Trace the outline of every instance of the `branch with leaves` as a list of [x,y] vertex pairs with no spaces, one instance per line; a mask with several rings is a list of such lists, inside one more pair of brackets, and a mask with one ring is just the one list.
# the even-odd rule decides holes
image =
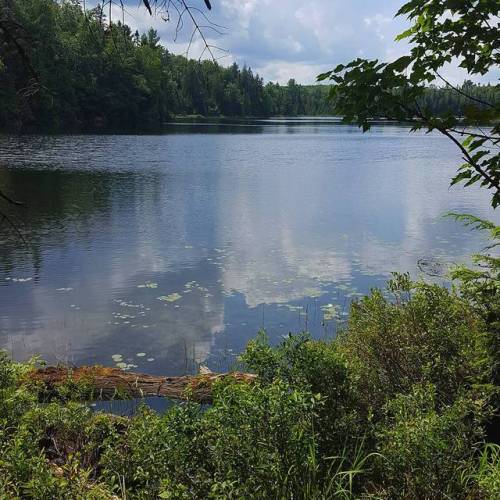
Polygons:
[[[462,182],[467,186],[477,183],[490,190],[493,208],[500,204],[500,155],[497,151],[500,140],[500,104],[498,100],[499,91],[494,94],[495,102],[489,102],[468,92],[466,86],[454,86],[441,75],[442,68],[455,61],[470,77],[487,75],[492,69],[498,68],[500,60],[500,36],[498,20],[500,5],[497,0],[412,0],[403,5],[396,15],[406,16],[412,24],[410,28],[398,36],[396,40],[408,39],[412,47],[409,53],[392,62],[384,63],[375,60],[357,59],[346,64],[341,64],[332,70],[319,76],[318,81],[331,80],[333,84],[330,95],[337,113],[343,116],[344,121],[358,124],[365,132],[369,129],[374,118],[384,118],[411,123],[413,131],[424,129],[428,132],[436,130],[452,141],[458,148],[464,160],[451,184]],[[444,83],[448,89],[466,100],[463,116],[455,116],[451,111],[438,115],[421,105],[427,86],[436,81]]]

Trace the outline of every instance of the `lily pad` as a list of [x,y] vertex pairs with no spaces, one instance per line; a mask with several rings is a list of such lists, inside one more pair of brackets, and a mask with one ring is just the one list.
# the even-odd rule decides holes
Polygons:
[[137,285],[137,288],[145,288],[154,289],[158,288],[158,284],[156,283],[147,281],[143,284]]
[[182,297],[183,296],[176,292],[175,292],[168,295],[158,297],[158,301],[159,300],[167,302],[174,302],[182,298]]
[[323,312],[323,319],[326,321],[330,321],[334,319],[339,317],[338,306],[337,306],[333,304],[327,304],[320,307]]

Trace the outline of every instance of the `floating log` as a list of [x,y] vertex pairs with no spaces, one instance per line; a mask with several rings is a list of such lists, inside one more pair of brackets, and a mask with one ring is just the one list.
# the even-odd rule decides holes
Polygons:
[[58,394],[58,387],[64,386],[69,387],[73,384],[81,388],[83,394],[88,394],[91,399],[112,400],[151,397],[164,397],[183,400],[188,400],[200,403],[210,403],[212,399],[212,385],[217,381],[228,378],[241,383],[252,383],[257,375],[240,372],[232,372],[220,374],[208,373],[190,376],[176,376],[172,377],[151,375],[125,371],[118,368],[113,368],[97,366],[85,366],[76,368],[60,367],[49,367],[32,371],[25,377],[25,383],[36,384],[42,394]]

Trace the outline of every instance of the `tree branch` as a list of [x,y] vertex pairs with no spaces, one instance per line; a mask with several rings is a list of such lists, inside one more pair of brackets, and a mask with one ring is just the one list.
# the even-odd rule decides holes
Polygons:
[[19,206],[23,206],[25,205],[23,202],[17,201],[13,199],[8,196],[0,189],[0,198],[1,198],[7,201],[8,203]]
[[[485,171],[474,161],[465,147],[451,133],[451,129],[448,129],[434,125],[423,113],[417,101],[416,103],[417,109],[416,114],[423,121],[447,137],[459,148],[463,155],[466,162],[490,184],[490,188],[493,188],[500,192],[500,182],[496,180]],[[400,105],[408,112],[408,108],[403,104]]]
[[453,85],[449,82],[436,71],[435,72],[435,73],[445,84],[458,93],[463,96],[469,99],[485,106],[489,107],[498,111],[500,111],[500,108],[499,108],[493,104],[470,95],[463,91],[459,88]]
[[494,188],[498,191],[500,191],[500,183],[493,178],[488,174],[475,162],[473,160],[466,148],[446,129],[441,127],[436,127],[440,132],[454,142],[461,151],[463,153],[465,161],[470,165],[485,179],[490,183],[490,187]]
[[458,130],[454,128],[451,128],[447,130],[449,130],[462,136],[467,135],[472,137],[481,138],[492,141],[495,144],[500,141],[500,136],[491,136],[484,134],[480,134],[466,131],[465,129],[463,130]]

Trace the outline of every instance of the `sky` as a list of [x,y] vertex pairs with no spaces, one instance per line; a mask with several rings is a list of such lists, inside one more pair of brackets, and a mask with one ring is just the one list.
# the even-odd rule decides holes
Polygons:
[[[404,0],[212,0],[212,11],[207,12],[203,0],[190,0],[189,5],[200,8],[211,21],[226,28],[219,30],[221,34],[207,27],[203,29],[210,43],[222,48],[227,52],[215,50],[215,57],[222,57],[219,64],[226,65],[236,62],[241,66],[245,64],[267,81],[286,83],[291,77],[300,83],[314,83],[316,76],[340,63],[349,61],[355,57],[374,58],[389,61],[407,52],[409,46],[404,42],[394,42],[395,36],[406,29],[410,25],[404,17],[393,17]],[[151,26],[157,30],[164,45],[173,53],[185,54],[193,27],[187,22],[175,40],[176,12],[171,10],[170,22],[164,20],[165,16],[161,14],[151,16],[138,0],[125,0],[126,7],[124,14],[117,5],[111,14],[120,20],[124,15],[124,21],[134,29],[145,31]],[[452,83],[461,83],[466,75],[455,65],[451,65],[443,72]],[[202,42],[197,36],[190,47],[189,57],[199,58],[203,50]],[[208,24],[200,12],[193,11],[201,24]],[[492,81],[500,75],[494,74],[477,81]]]

